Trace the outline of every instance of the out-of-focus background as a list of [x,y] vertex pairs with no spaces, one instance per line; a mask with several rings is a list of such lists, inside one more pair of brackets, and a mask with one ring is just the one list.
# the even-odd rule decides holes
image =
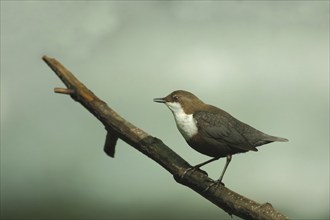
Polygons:
[[[323,1],[156,1],[69,1],[1,1],[1,218],[6,219],[30,218],[41,219],[110,219],[114,218],[149,219],[165,218],[174,219],[231,219],[227,214],[189,189],[176,183],[170,174],[157,164],[122,141],[118,143],[115,160],[108,157],[103,153],[103,145],[106,133],[102,125],[80,105],[72,101],[70,97],[53,93],[53,87],[63,87],[62,83],[40,58],[45,55],[57,58],[97,95],[124,117],[151,134],[160,138],[193,165],[208,159],[189,147],[176,129],[173,117],[167,107],[152,102],[153,97],[162,97],[177,89],[184,89],[193,92],[206,102],[222,108],[241,120],[267,133],[288,138],[291,142],[270,144],[259,148],[259,152],[235,155],[224,180],[226,186],[261,203],[270,202],[276,208],[293,219],[329,219],[329,1]],[[214,180],[219,176],[224,164],[223,159],[203,167]]]

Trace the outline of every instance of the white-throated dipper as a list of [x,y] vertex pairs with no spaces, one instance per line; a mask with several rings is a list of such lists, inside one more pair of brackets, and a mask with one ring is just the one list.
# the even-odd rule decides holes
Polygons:
[[223,157],[227,158],[225,166],[220,177],[217,181],[217,184],[221,183],[225,172],[231,160],[233,154],[251,151],[258,151],[256,147],[276,141],[283,142],[289,141],[287,139],[266,134],[242,122],[232,116],[223,110],[214,106],[206,104],[193,94],[189,92],[181,90],[177,90],[163,98],[155,98],[154,102],[164,103],[173,113],[178,129],[191,147],[197,151],[213,158],[195,166],[192,168],[197,168]]

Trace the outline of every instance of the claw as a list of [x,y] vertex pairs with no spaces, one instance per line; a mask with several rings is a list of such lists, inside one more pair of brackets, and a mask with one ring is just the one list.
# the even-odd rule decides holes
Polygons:
[[186,169],[180,177],[181,177],[182,180],[186,174],[190,171],[196,171],[196,170],[203,173],[207,176],[208,176],[208,173],[206,171],[199,169],[201,168],[195,167],[191,167],[187,169]]
[[191,167],[187,169],[186,169],[181,176],[181,179],[185,178],[184,177],[187,173],[188,172],[195,169],[193,168],[195,167]]
[[208,191],[214,184],[213,182],[211,185],[210,185],[202,191],[203,193]]
[[208,191],[211,187],[216,186],[217,189],[219,187],[219,183],[220,184],[224,186],[226,185],[222,182],[218,180],[210,184],[207,188],[202,191],[203,192],[204,192]]

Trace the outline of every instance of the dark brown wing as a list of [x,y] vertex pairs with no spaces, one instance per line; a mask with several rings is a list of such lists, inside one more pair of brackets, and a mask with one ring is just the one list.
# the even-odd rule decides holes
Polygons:
[[[223,111],[221,114],[204,111],[201,111],[194,114],[194,117],[198,123],[197,125],[200,131],[205,135],[206,135],[206,139],[210,139],[213,143],[215,141],[219,143],[219,145],[225,145],[231,148],[246,151],[252,150],[253,151],[257,151],[256,147],[242,131],[241,125],[238,123],[242,123],[227,113]],[[249,129],[254,129],[249,126]],[[243,124],[247,126],[249,125]]]

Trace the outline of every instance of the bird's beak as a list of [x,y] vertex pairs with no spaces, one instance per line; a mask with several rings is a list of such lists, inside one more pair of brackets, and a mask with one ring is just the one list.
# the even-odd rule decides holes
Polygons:
[[156,102],[161,103],[165,103],[165,101],[166,103],[165,98],[154,98],[153,101]]

